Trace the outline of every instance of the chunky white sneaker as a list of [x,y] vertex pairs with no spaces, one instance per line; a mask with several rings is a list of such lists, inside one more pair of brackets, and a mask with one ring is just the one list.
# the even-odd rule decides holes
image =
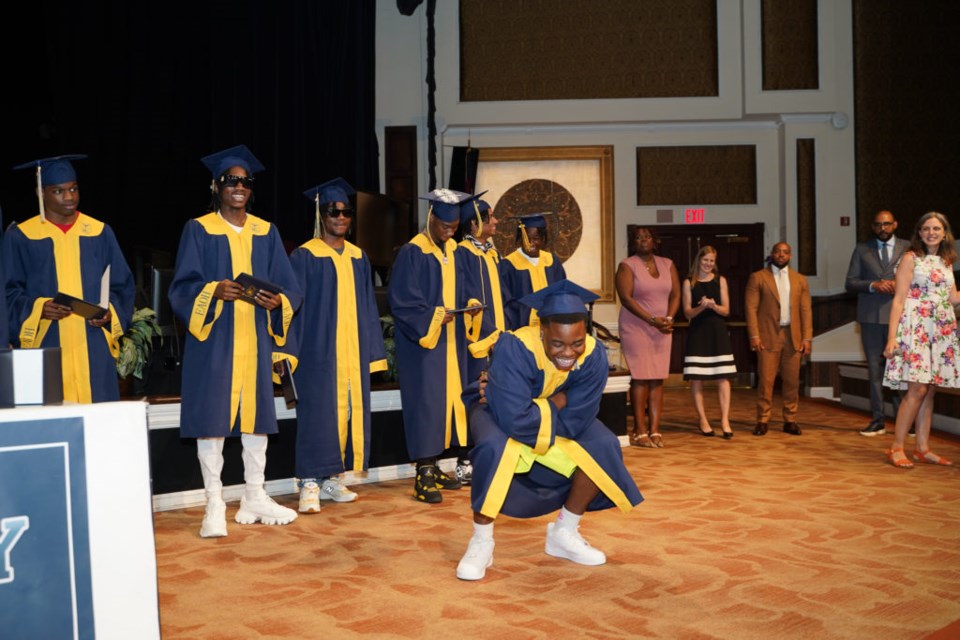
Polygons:
[[548,523],[545,551],[548,555],[560,558],[565,558],[582,565],[595,566],[605,564],[606,558],[603,552],[591,546],[579,533],[578,529],[572,529],[556,526],[556,523]]
[[302,513],[318,513],[321,511],[320,496],[320,488],[317,482],[305,482],[301,488],[299,499],[298,511]]
[[358,495],[349,489],[334,478],[329,478],[324,480],[320,489],[320,500],[332,500],[336,502],[351,502],[357,499]]
[[223,537],[227,536],[226,514],[226,507],[225,502],[221,499],[212,499],[207,502],[206,508],[200,531],[201,538],[219,537]]
[[462,580],[481,580],[485,575],[485,570],[493,564],[493,552],[495,544],[493,539],[482,539],[474,534],[470,540],[466,551],[458,565],[456,573],[457,577]]
[[470,486],[472,479],[472,470],[473,472],[472,463],[468,460],[460,460],[457,464],[455,472],[458,480],[465,486]]
[[235,517],[236,522],[240,524],[253,524],[259,521],[267,525],[284,525],[294,521],[298,516],[297,512],[278,504],[263,491],[257,498],[250,500],[245,495],[241,498],[240,507]]

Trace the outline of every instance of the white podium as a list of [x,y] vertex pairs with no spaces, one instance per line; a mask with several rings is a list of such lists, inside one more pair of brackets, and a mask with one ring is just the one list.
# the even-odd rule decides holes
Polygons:
[[25,640],[35,638],[160,639],[158,596],[145,402],[119,402],[84,405],[28,407],[0,410],[0,636]]

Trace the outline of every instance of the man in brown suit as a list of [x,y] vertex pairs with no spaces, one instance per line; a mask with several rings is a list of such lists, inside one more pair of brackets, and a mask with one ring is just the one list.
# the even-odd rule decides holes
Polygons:
[[797,420],[799,393],[799,374],[802,357],[812,352],[812,306],[807,278],[787,267],[792,255],[789,244],[781,242],[774,245],[770,255],[770,267],[751,273],[745,291],[745,312],[751,349],[758,353],[758,385],[757,424],[752,435],[761,436],[767,433],[774,384],[777,374],[781,376],[783,407],[783,431],[792,435],[802,435]]

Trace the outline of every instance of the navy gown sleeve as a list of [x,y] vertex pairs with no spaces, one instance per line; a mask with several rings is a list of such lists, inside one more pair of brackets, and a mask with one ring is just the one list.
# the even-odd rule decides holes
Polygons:
[[567,405],[558,412],[558,418],[555,422],[556,435],[575,440],[590,427],[596,419],[599,411],[602,394],[606,384],[609,370],[605,348],[602,343],[591,339],[594,345],[591,352],[584,360],[579,369],[571,373],[567,383],[559,388],[567,394]]
[[[533,356],[520,340],[508,333],[502,335],[493,353],[486,391],[487,399],[497,425],[510,437],[532,447],[536,447],[544,420],[543,407],[549,407],[551,423],[556,424],[556,407],[548,400],[536,403],[543,383],[543,373],[537,366]],[[554,433],[549,434],[549,445],[553,445]]]

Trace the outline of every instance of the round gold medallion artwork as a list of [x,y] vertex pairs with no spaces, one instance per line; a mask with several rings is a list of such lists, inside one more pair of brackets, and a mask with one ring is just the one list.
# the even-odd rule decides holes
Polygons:
[[567,260],[576,250],[581,240],[583,223],[581,210],[574,196],[560,184],[546,179],[529,179],[521,182],[509,188],[494,206],[495,214],[499,221],[495,242],[499,251],[505,256],[514,251],[520,244],[516,238],[517,220],[510,217],[546,212],[551,212],[555,215],[546,216],[548,236],[548,243],[546,248],[563,262]]

